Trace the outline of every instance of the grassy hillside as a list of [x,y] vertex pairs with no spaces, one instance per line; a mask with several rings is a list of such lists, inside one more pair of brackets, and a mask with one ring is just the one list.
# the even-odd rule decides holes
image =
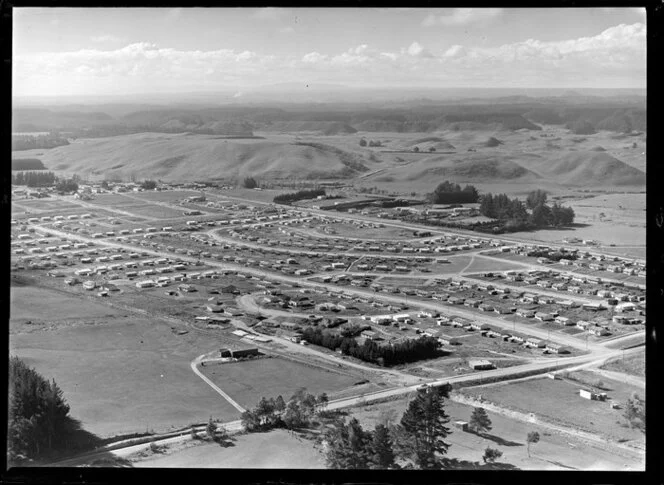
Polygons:
[[638,169],[630,166],[605,152],[589,151],[576,151],[551,159],[545,159],[536,163],[532,168],[543,176],[556,180],[561,184],[597,186],[602,185],[612,186],[621,185],[645,185],[645,173]]
[[242,177],[249,174],[258,177],[268,176],[272,178],[287,177],[307,178],[344,177],[351,176],[359,170],[366,170],[356,156],[331,147],[287,143],[264,140],[251,140],[219,139],[212,136],[197,135],[137,134],[133,135],[95,139],[78,140],[68,146],[60,147],[44,152],[42,160],[47,168],[82,175],[127,177],[133,175],[139,178],[156,178],[168,181]]

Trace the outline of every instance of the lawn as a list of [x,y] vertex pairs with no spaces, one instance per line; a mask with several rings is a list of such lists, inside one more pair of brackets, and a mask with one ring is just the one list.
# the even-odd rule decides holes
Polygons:
[[[544,378],[537,378],[510,384],[465,389],[462,393],[475,396],[481,395],[483,399],[501,406],[537,415],[549,420],[586,431],[604,435],[615,440],[621,439],[642,442],[645,436],[639,431],[623,427],[617,422],[624,422],[621,410],[611,409],[610,402],[592,401],[579,397],[579,389],[589,387],[577,382]],[[602,377],[603,381],[612,389],[621,389],[616,392],[607,392],[610,398],[624,399],[624,389],[612,383]],[[643,390],[630,386],[638,392]]]
[[281,394],[286,400],[296,391],[303,387],[313,394],[327,393],[330,397],[334,399],[334,392],[351,386],[358,381],[357,377],[325,370],[277,357],[273,357],[228,364],[202,367],[202,372],[241,405],[245,407],[254,407],[262,397],[275,397]]

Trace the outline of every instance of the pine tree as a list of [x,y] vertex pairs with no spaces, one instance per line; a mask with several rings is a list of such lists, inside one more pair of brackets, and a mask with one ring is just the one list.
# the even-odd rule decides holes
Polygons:
[[442,440],[448,436],[450,430],[445,426],[449,421],[449,417],[445,412],[443,395],[436,390],[424,390],[418,392],[414,400],[409,403],[409,407],[402,417],[401,424],[405,433],[411,437],[410,443],[405,443],[406,451],[417,466],[423,469],[435,469],[440,467],[440,456],[446,454],[449,444]]
[[387,469],[394,468],[395,464],[395,457],[391,439],[388,428],[384,425],[378,424],[375,428],[373,435],[372,446],[371,468],[380,469]]
[[488,431],[492,430],[491,421],[485,409],[481,407],[475,407],[470,419],[470,423],[469,424],[472,429],[479,434],[483,434]]

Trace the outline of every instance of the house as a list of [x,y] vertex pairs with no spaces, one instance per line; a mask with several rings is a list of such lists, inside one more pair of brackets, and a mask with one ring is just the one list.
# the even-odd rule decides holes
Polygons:
[[517,315],[520,316],[527,318],[532,318],[535,316],[535,312],[533,310],[525,309],[518,309],[516,312]]
[[486,370],[493,369],[496,367],[489,360],[481,359],[472,359],[474,360],[469,360],[468,363],[469,367],[474,370]]
[[525,346],[530,347],[539,348],[543,348],[545,347],[545,343],[541,340],[536,338],[530,337],[531,338],[527,338],[524,344]]
[[576,327],[583,330],[584,330],[588,329],[591,325],[591,323],[583,320],[579,320],[578,322],[577,320]]
[[542,321],[553,321],[554,317],[549,313],[541,312],[537,312],[534,317],[539,320]]
[[545,351],[546,350],[552,353],[559,354],[566,354],[570,352],[568,348],[563,346],[559,344],[552,343],[548,343],[545,347]]
[[570,326],[574,325],[574,321],[573,323],[569,318],[560,316],[558,316],[555,318],[555,322],[565,326]]
[[463,431],[468,431],[469,429],[469,423],[465,421],[455,421],[453,426]]
[[485,304],[481,304],[480,306],[479,304],[479,309],[484,312],[487,312],[494,311],[494,307],[491,305]]
[[583,398],[590,400],[596,400],[605,401],[607,397],[606,393],[595,393],[595,392],[583,389],[579,389],[579,395]]
[[485,330],[489,331],[491,327],[488,324],[476,322],[472,322],[471,324],[470,322],[470,328],[481,331]]
[[610,333],[608,330],[602,327],[592,327],[588,329],[589,333],[599,337],[609,335]]

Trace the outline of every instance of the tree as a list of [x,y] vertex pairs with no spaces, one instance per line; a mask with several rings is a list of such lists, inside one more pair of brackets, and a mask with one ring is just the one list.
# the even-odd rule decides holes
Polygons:
[[257,415],[253,411],[248,410],[241,414],[241,422],[243,427],[247,432],[251,432],[255,431],[260,428],[260,420]]
[[469,425],[475,432],[479,434],[483,434],[488,431],[492,430],[491,421],[485,409],[481,407],[476,407],[473,411],[471,416]]
[[213,421],[211,416],[206,426],[206,433],[209,439],[210,439],[214,441],[215,440],[216,432],[217,428],[215,423]]
[[104,180],[105,181],[102,181],[100,185],[102,189],[109,190],[110,187],[108,181]]
[[437,149],[433,146],[432,146],[429,148],[429,152],[435,152],[436,150]]
[[527,434],[527,448],[529,458],[530,456],[530,445],[539,442],[540,438],[540,434],[536,431],[532,431]]
[[385,425],[379,424],[376,426],[373,434],[372,447],[371,468],[378,469],[389,469],[395,467],[395,457],[391,439],[388,428]]
[[156,182],[152,180],[146,180],[142,182],[141,187],[145,190],[154,190],[157,186],[157,182]]
[[282,396],[280,394],[275,400],[274,408],[275,412],[279,413],[280,414],[284,412],[286,408],[286,404]]
[[645,400],[641,399],[636,393],[633,393],[627,400],[625,406],[624,416],[627,420],[630,428],[635,427],[645,432],[646,423]]
[[449,446],[444,440],[448,435],[450,431],[445,425],[449,420],[449,416],[445,413],[443,393],[435,389],[418,391],[416,397],[410,402],[406,411],[403,415],[400,423],[409,439],[401,444],[403,449],[415,463],[419,467],[423,469],[435,469],[440,468],[440,457],[446,453]]
[[367,146],[367,142],[365,138],[361,138],[359,142],[359,144],[361,147],[365,147]]
[[531,192],[527,195],[526,203],[529,209],[533,209],[537,206],[541,204],[545,204],[547,200],[547,193],[544,191],[539,189]]
[[325,408],[327,405],[329,401],[329,399],[326,393],[322,393],[316,397],[316,403],[317,407],[321,410]]
[[419,147],[415,146],[413,149],[414,152],[419,152]]
[[78,191],[78,183],[73,179],[65,179],[59,180],[55,187],[58,192],[70,193]]
[[71,421],[68,415],[70,408],[64,398],[63,393],[54,380],[48,381],[17,357],[11,357],[9,361],[8,459],[12,461],[20,461],[24,459],[35,459],[53,450],[67,445],[69,426]]
[[325,439],[327,446],[326,460],[328,468],[345,469],[368,469],[371,462],[372,454],[372,441],[370,433],[363,430],[359,422],[356,418],[352,418],[347,425],[342,422],[336,423],[334,427],[326,432]]
[[502,451],[488,447],[484,450],[484,454],[482,458],[485,464],[486,463],[493,463],[499,458],[503,455]]
[[243,187],[246,188],[250,189],[257,188],[258,186],[258,182],[252,177],[246,177],[243,182]]
[[530,217],[529,222],[535,226],[540,227],[547,226],[551,224],[552,218],[551,210],[548,206],[543,204],[538,204],[540,205],[535,206]]

